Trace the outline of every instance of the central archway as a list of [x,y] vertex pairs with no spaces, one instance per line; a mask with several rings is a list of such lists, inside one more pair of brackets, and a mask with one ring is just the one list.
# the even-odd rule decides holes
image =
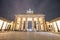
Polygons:
[[32,21],[28,21],[28,31],[32,31]]

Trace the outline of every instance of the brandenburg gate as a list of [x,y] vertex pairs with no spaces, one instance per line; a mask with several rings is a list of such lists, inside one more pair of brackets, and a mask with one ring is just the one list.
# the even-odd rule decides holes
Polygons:
[[45,15],[43,14],[36,14],[30,9],[28,10],[26,11],[28,12],[16,15],[15,16],[15,30],[19,30],[19,31],[23,30],[21,31],[44,31],[45,29]]

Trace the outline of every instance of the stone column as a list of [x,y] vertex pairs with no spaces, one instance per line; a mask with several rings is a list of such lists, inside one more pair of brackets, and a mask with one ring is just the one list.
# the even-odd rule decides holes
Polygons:
[[45,32],[46,30],[45,19],[45,17],[43,17],[43,26]]
[[22,30],[22,18],[21,16],[20,25],[20,30]]
[[20,30],[20,18],[18,22],[18,17],[16,17],[15,21],[15,25],[14,29],[16,30]]
[[21,30],[23,30],[23,25],[24,21],[22,20],[23,18],[21,20]]
[[25,25],[25,29],[27,32],[28,26],[28,22],[26,17]]
[[1,28],[1,31],[3,31],[3,28],[2,30],[4,23],[3,21]]
[[15,25],[14,30],[16,30],[17,22],[17,17],[15,17]]
[[57,22],[56,23],[58,33],[59,32],[59,28]]
[[32,18],[32,31],[34,31],[34,18]]
[[36,25],[36,29],[38,32],[39,28],[39,19],[37,17]]
[[40,31],[40,26],[39,17],[37,18],[38,26],[38,31]]
[[41,31],[41,24],[39,20],[39,31]]
[[21,30],[22,18],[20,20],[20,25],[19,30]]

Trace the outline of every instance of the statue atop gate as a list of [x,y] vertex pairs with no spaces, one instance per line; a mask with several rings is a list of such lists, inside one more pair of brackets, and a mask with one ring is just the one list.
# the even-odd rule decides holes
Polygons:
[[30,7],[27,11],[28,14],[30,14],[34,13],[32,9],[31,11]]

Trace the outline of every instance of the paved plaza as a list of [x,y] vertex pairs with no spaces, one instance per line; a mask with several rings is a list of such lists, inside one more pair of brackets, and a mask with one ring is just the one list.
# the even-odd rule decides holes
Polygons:
[[0,40],[60,40],[60,34],[58,34],[47,32],[0,32]]

